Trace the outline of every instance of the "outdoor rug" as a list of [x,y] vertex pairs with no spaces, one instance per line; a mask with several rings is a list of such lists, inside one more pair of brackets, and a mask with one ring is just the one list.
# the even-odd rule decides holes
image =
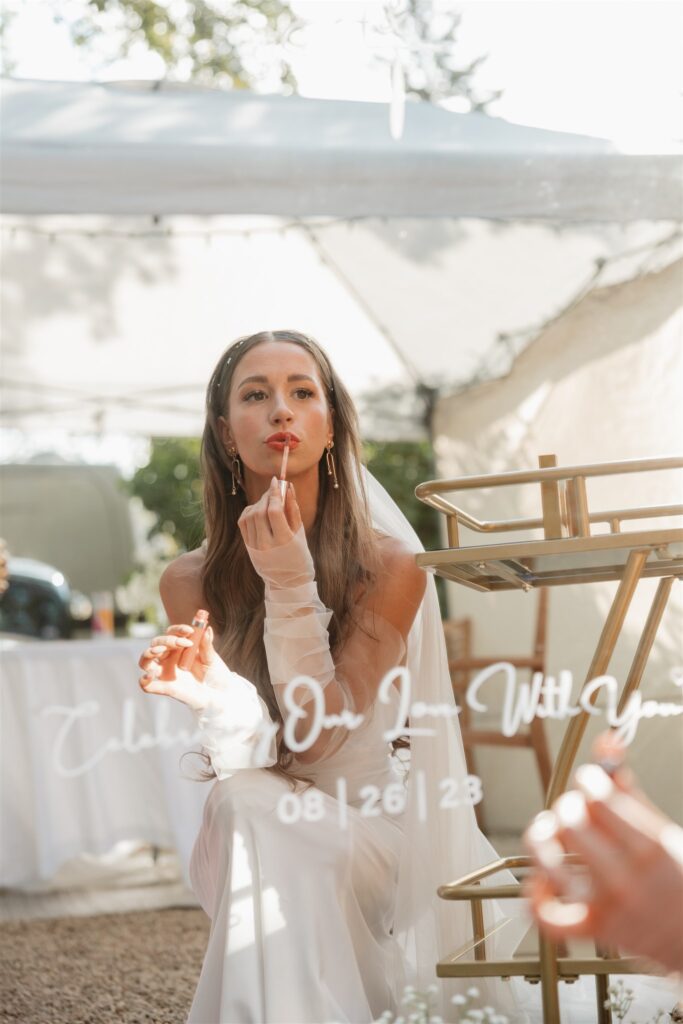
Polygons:
[[185,1024],[201,967],[211,922],[200,908],[173,908],[128,913],[5,922],[0,927],[0,1021],[38,1024]]

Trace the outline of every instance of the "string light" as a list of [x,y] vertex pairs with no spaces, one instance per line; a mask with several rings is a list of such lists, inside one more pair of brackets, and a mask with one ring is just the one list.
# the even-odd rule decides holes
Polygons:
[[[150,217],[157,230],[126,231],[81,229],[45,229],[28,224],[8,224],[0,222],[0,231],[8,233],[13,241],[21,233],[48,238],[51,245],[60,237],[115,238],[127,239],[158,238],[204,238],[208,247],[215,237],[240,237],[248,240],[257,235],[285,236],[290,230],[304,233],[312,243],[320,261],[335,273],[360,304],[375,326],[389,343],[413,381],[416,390],[425,386],[420,375],[384,324],[380,322],[371,306],[322,247],[316,232],[338,225],[345,225],[352,229],[359,223],[380,221],[384,226],[390,222],[386,216],[361,215],[310,222],[297,219],[273,226],[241,228],[183,229],[168,228],[159,230],[162,220],[161,215],[155,214]],[[628,280],[635,280],[647,273],[648,262],[657,251],[674,244],[683,238],[683,230],[677,226],[670,233],[654,242],[644,243],[627,251],[594,258],[592,271],[566,303],[555,313],[534,325],[516,330],[500,332],[482,358],[475,372],[465,381],[453,385],[441,393],[455,395],[479,384],[504,377],[524,349],[553,323],[566,315],[595,287],[608,268],[619,261],[644,253],[644,259],[636,272]],[[127,405],[128,398],[121,395],[82,395],[80,401],[105,403],[115,406]],[[188,409],[167,404],[161,407],[151,395],[149,406],[153,410],[188,414]],[[30,413],[29,409],[12,409],[5,412],[5,418]],[[507,367],[500,371],[500,351],[504,350]],[[30,389],[31,385],[5,382],[6,385]],[[185,389],[193,391],[200,385],[186,385]],[[136,396],[136,401],[143,405],[142,396]]]
[[[300,220],[294,220],[271,226],[252,226],[248,228],[227,228],[189,229],[166,227],[158,227],[154,230],[147,229],[135,230],[76,228],[43,228],[29,224],[9,224],[0,222],[0,231],[8,233],[12,239],[21,233],[39,237],[46,237],[52,242],[58,238],[71,237],[84,237],[92,240],[100,238],[127,239],[138,239],[153,238],[164,240],[175,238],[184,238],[211,239],[222,237],[240,237],[248,239],[260,235],[284,235],[291,231],[308,231],[312,225],[317,230],[332,226],[351,225],[357,221],[369,221],[379,219],[370,215],[360,215],[352,217],[331,218],[325,221],[315,222],[311,225]],[[161,225],[161,217],[157,214],[151,219],[155,225]]]

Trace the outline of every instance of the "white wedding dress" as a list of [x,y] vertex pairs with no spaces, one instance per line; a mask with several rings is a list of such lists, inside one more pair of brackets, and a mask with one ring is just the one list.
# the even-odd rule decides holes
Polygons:
[[[292,792],[286,780],[262,768],[274,764],[274,740],[264,749],[262,725],[271,725],[268,712],[252,683],[231,672],[213,683],[212,703],[198,715],[203,743],[218,777],[211,786],[189,868],[193,889],[211,921],[209,941],[188,1024],[369,1024],[387,1010],[399,1012],[406,984],[423,991],[436,984],[431,1006],[446,1020],[453,1020],[451,997],[469,987],[467,983],[435,979],[435,962],[471,937],[467,907],[437,899],[436,887],[496,858],[476,825],[446,657],[436,592],[432,578],[406,644],[394,626],[374,614],[364,623],[380,642],[370,642],[362,629],[355,629],[333,664],[326,629],[330,614],[319,601],[311,564],[301,573],[301,548],[292,541],[297,572],[287,572],[287,544],[265,554],[249,551],[256,568],[266,581],[265,643],[270,677],[281,710],[285,683],[301,673],[312,678],[340,704],[364,715],[358,729],[330,728],[327,746],[315,764],[299,764],[300,772],[316,780],[313,790]],[[394,503],[372,477],[365,475],[374,527],[421,550],[419,541]],[[509,907],[486,901],[486,922],[498,926],[491,953],[509,955],[527,928],[519,918],[519,901],[506,901]],[[398,689],[409,681],[411,700],[442,709],[430,719],[413,716],[409,766],[392,753],[386,730],[401,729],[407,714]],[[512,1013],[508,985],[479,986],[489,1002],[514,1021],[527,1018]],[[405,677],[377,687],[387,671],[403,663]],[[500,874],[491,883],[513,880]],[[444,801],[444,783],[452,799]]]
[[[387,705],[376,704],[359,729],[351,733],[339,752],[320,766],[305,766],[316,782],[315,820],[282,821],[276,813],[280,799],[297,808],[287,782],[262,769],[245,770],[214,783],[206,803],[202,828],[193,852],[190,871],[193,888],[212,923],[206,955],[188,1021],[198,1024],[238,1021],[242,1024],[323,1024],[335,1022],[371,1022],[388,1009],[397,1010],[396,1001],[409,977],[402,952],[392,936],[396,882],[403,835],[400,815],[386,815],[360,790],[370,784],[381,788],[403,782],[391,763],[388,744],[381,735],[395,720],[398,692],[392,687],[395,698]],[[348,803],[345,809],[337,799],[338,779],[346,782]],[[372,816],[360,812],[363,804],[374,809]]]

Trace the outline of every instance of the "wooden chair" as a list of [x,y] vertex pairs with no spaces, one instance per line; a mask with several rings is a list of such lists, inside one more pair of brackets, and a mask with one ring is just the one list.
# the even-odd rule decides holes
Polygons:
[[[637,529],[622,531],[623,522],[664,517],[670,520],[683,517],[683,505],[675,504],[589,512],[586,482],[593,477],[683,469],[682,457],[669,457],[557,468],[555,455],[544,455],[539,458],[540,469],[423,483],[416,488],[417,497],[447,515],[448,549],[416,555],[418,565],[478,591],[537,588],[612,580],[619,582],[582,688],[582,711],[569,720],[545,796],[548,808],[566,788],[598,691],[589,684],[606,673],[629,607],[641,578],[660,579],[619,699],[618,716],[638,688],[675,579],[683,577],[683,528],[668,526],[656,529],[639,523]],[[522,976],[531,981],[541,981],[544,1024],[560,1024],[558,980],[572,981],[582,974],[595,977],[598,1024],[610,1024],[612,1017],[607,1002],[609,974],[649,973],[637,958],[621,958],[617,951],[596,948],[596,956],[570,957],[541,934],[537,956],[498,960],[488,959],[482,900],[521,897],[521,885],[481,885],[482,881],[504,869],[531,867],[530,857],[507,857],[439,888],[440,898],[470,902],[473,937],[461,949],[450,953],[436,964],[436,976],[461,978]],[[539,486],[542,517],[502,521],[480,521],[454,505],[443,495],[462,490],[529,484]],[[459,529],[463,526],[480,533],[543,529],[543,539],[460,546]],[[593,523],[607,524],[607,532],[592,534]]]
[[[494,655],[475,658],[472,654],[472,622],[467,618],[446,620],[443,624],[453,688],[456,701],[461,709],[460,719],[462,736],[468,772],[477,775],[474,747],[481,745],[514,748],[529,748],[533,751],[544,797],[550,784],[552,764],[543,722],[535,716],[527,730],[508,737],[497,731],[473,728],[471,711],[466,700],[466,692],[471,678],[471,674],[494,663],[504,661],[519,669],[545,675],[545,661],[548,603],[548,590],[539,587],[533,652],[530,656]],[[475,806],[479,827],[486,833],[486,820],[483,801]]]

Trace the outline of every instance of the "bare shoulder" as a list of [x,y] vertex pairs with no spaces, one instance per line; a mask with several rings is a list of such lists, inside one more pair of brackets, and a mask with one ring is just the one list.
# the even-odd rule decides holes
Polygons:
[[372,603],[376,611],[398,628],[405,637],[408,633],[424,596],[426,587],[426,573],[416,563],[414,553],[399,539],[383,535],[377,538],[381,564]]
[[160,578],[159,585],[160,595],[170,622],[178,624],[191,622],[195,612],[200,607],[206,607],[202,587],[202,569],[206,555],[201,547],[193,551],[182,554],[172,561],[165,569]]

